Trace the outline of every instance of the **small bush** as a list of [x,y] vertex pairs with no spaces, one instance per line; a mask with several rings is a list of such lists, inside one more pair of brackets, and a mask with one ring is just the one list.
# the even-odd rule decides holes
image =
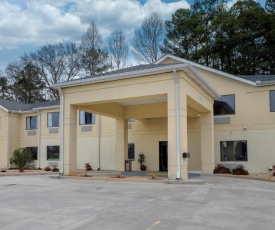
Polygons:
[[10,159],[10,163],[18,167],[20,172],[23,172],[24,170],[28,165],[28,164],[32,162],[32,154],[29,149],[24,148],[20,148],[15,150],[14,151],[12,157]]
[[231,174],[231,170],[223,165],[224,164],[218,164],[215,166],[214,173],[215,174]]
[[241,166],[238,166],[234,169],[232,170],[232,174],[237,175],[249,175],[249,172],[246,170],[245,169],[243,165],[239,165]]
[[93,170],[91,165],[89,164],[91,163],[86,163],[85,166],[85,170],[88,171],[92,171]]
[[153,172],[150,173],[151,179],[155,179],[156,177],[155,173]]
[[59,169],[55,167],[50,171],[55,172],[59,172]]
[[116,174],[116,178],[121,178],[122,177],[120,172],[117,172]]
[[8,172],[5,170],[1,170],[1,172]]
[[44,171],[51,171],[51,168],[47,166],[47,167],[44,168]]

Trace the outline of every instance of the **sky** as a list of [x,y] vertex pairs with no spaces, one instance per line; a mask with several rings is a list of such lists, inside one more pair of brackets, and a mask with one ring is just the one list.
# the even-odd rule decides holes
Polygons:
[[[26,52],[34,51],[43,45],[48,43],[65,42],[67,41],[79,43],[83,34],[84,34],[92,20],[96,23],[104,40],[106,40],[112,31],[116,29],[121,29],[126,35],[129,40],[130,40],[136,27],[140,26],[144,18],[154,11],[160,14],[163,20],[169,20],[174,12],[180,8],[189,8],[194,0],[0,0],[0,70],[5,68],[8,63],[15,61]],[[256,0],[264,5],[266,0]],[[231,0],[230,5],[237,0]]]

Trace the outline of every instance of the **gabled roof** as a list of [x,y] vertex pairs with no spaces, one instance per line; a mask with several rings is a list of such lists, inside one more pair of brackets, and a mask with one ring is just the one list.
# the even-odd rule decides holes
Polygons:
[[167,54],[161,58],[156,62],[154,63],[159,64],[160,64],[167,59],[173,59],[182,63],[187,63],[193,66],[213,73],[218,74],[227,78],[228,78],[244,83],[255,86],[270,85],[275,84],[275,75],[243,75],[237,76],[209,67],[190,61],[173,55]]
[[92,77],[87,77],[73,80],[59,83],[50,86],[55,89],[84,85],[103,82],[112,81],[130,78],[140,77],[144,77],[149,75],[172,72],[175,70],[183,70],[196,82],[212,97],[216,99],[220,97],[216,90],[190,65],[189,64],[175,63],[171,63],[167,64],[152,64],[140,65],[118,70],[96,75]]
[[39,108],[52,108],[59,107],[60,103],[60,101],[58,100],[53,101],[41,102],[29,104],[22,103],[8,100],[2,99],[0,99],[0,108],[1,108],[8,112],[11,111],[20,113],[21,112],[29,112],[37,110]]

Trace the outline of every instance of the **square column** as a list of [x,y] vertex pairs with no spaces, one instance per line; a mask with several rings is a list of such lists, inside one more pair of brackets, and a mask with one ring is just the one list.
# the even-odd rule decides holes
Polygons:
[[[177,115],[175,97],[173,94],[171,96],[169,93],[168,98],[168,179],[176,179],[177,177],[177,148]],[[186,95],[180,95],[179,106],[179,125],[180,137],[179,141],[180,145],[179,151],[180,157],[179,155],[180,161],[180,179],[188,179],[188,159],[182,159],[182,153],[188,151],[187,140],[187,99]]]
[[116,119],[116,144],[115,148],[116,154],[116,171],[125,171],[125,159],[127,159],[128,151],[128,119],[122,119]]
[[64,112],[64,121],[63,119],[64,125],[64,150],[63,148],[64,154],[64,175],[68,175],[73,176],[77,174],[76,170],[77,156],[77,112],[76,107],[75,107],[71,105],[65,105]]
[[203,113],[201,117],[201,155],[202,173],[213,173],[214,165],[215,165],[214,160],[214,127],[213,116],[213,112],[208,112],[210,113]]

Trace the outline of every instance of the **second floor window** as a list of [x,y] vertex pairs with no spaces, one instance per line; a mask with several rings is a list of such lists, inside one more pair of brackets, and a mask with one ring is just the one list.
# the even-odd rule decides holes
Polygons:
[[95,124],[95,114],[90,113],[83,111],[79,111],[79,124],[82,125],[91,124]]
[[30,117],[26,117],[26,129],[29,130],[37,129],[37,116],[28,116]]
[[50,127],[59,127],[59,112],[54,112],[52,113],[48,113],[47,116],[47,126]]
[[222,95],[220,99],[214,101],[214,115],[230,115],[235,114],[235,95],[233,94],[231,95]]

